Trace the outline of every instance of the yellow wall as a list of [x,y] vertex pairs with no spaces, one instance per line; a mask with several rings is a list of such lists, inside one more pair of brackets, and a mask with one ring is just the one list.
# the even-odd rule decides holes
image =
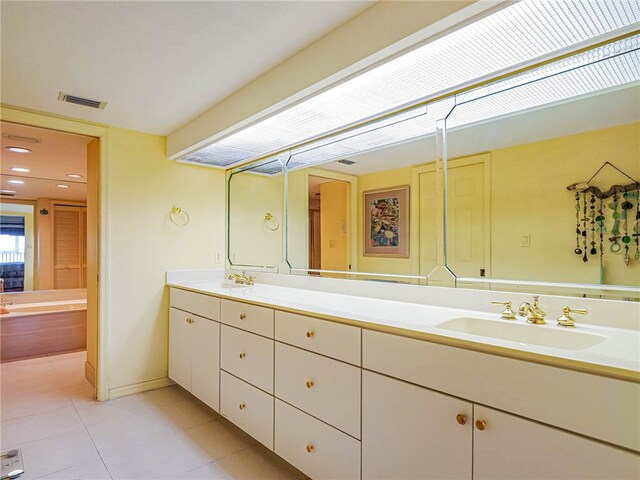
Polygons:
[[320,184],[320,216],[321,248],[321,270],[332,270],[345,271],[349,269],[350,226],[348,220],[350,205],[350,184],[345,182],[333,181]]
[[[608,160],[634,178],[640,178],[640,123],[626,125],[497,150],[491,152],[491,238],[492,278],[498,278],[589,283],[599,283],[599,257],[590,257],[586,264],[572,251],[575,247],[575,206],[574,193],[566,190],[567,185],[588,180]],[[632,259],[630,267],[624,267],[622,256],[624,249],[615,255],[607,250],[611,242],[605,241],[605,284],[640,285],[640,263]],[[629,180],[609,168],[594,180],[594,184],[605,190],[613,184],[627,184]],[[521,237],[528,233],[531,238],[531,247],[520,247]],[[631,256],[636,248],[632,243]],[[607,226],[611,230],[611,223],[608,219]],[[605,217],[611,218],[609,209]]]
[[[229,201],[229,257],[233,265],[248,265],[277,267],[283,259],[283,237],[284,175],[266,176],[253,173],[242,172],[231,177],[229,185],[230,190]],[[273,217],[272,221],[265,222],[265,213],[270,213]],[[272,230],[267,227],[276,228],[277,224],[277,230]]]
[[10,203],[3,200],[0,204],[0,211],[2,215],[25,217],[25,254],[24,277],[24,291],[30,291],[34,289],[34,259],[35,245],[34,222],[34,214],[20,211],[13,207],[16,203]]

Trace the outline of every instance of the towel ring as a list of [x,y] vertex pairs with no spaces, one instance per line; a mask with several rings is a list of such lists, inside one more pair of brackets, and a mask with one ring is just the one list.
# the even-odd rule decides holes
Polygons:
[[274,231],[278,230],[279,226],[278,222],[273,215],[268,212],[266,212],[264,218],[264,223],[266,227],[270,230]]
[[[173,206],[171,210],[169,215],[171,222],[177,226],[181,227],[185,226],[190,222],[190,218],[187,212],[180,207]],[[176,221],[179,215],[181,220]]]

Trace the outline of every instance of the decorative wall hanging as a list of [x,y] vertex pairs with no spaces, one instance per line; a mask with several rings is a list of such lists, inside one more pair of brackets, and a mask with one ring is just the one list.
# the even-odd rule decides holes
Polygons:
[[363,192],[363,205],[364,235],[363,256],[379,256],[409,258],[409,185],[388,189],[367,191]]
[[[640,183],[611,163],[606,161],[587,182],[572,184],[566,188],[571,191],[575,191],[576,229],[576,246],[574,253],[581,256],[583,261],[587,262],[589,258],[587,254],[604,256],[605,247],[605,234],[610,233],[607,237],[610,243],[609,248],[610,252],[615,254],[623,251],[623,262],[628,266],[631,260],[629,253],[632,241],[635,242],[634,260],[640,261],[640,189]],[[630,180],[632,183],[612,185],[606,192],[591,184],[594,179],[606,166],[610,166]],[[606,213],[610,213],[611,221],[611,231],[607,233],[606,221]],[[635,201],[635,218],[631,224],[629,218],[634,208]],[[596,242],[596,231],[599,236],[599,243]],[[612,196],[610,203],[604,201]],[[597,198],[600,202],[596,211]]]

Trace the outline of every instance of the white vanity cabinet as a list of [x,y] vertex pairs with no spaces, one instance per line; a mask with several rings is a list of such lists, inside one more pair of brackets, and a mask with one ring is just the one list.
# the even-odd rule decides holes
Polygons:
[[472,470],[473,405],[468,402],[372,372],[364,371],[362,379],[362,478],[369,480],[385,480],[393,478],[408,480],[437,479],[471,479]]
[[[171,304],[169,320],[169,363],[168,374],[170,378],[216,411],[219,411],[219,362],[220,324],[215,320],[219,319],[220,303],[219,299],[176,289],[171,289],[170,300]],[[209,315],[204,318],[203,314]]]

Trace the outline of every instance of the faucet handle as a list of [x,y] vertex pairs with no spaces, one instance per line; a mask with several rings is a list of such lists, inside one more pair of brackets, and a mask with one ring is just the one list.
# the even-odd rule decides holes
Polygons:
[[585,315],[589,314],[587,309],[572,309],[567,306],[562,309],[563,315],[557,319],[557,325],[560,326],[572,328],[575,327],[575,321],[570,314],[575,313]]
[[497,301],[493,301],[490,303],[498,305],[505,305],[506,308],[501,312],[501,318],[502,318],[506,320],[514,320],[516,319],[516,315],[514,311],[512,309],[512,302],[510,301],[503,301],[505,302]]

